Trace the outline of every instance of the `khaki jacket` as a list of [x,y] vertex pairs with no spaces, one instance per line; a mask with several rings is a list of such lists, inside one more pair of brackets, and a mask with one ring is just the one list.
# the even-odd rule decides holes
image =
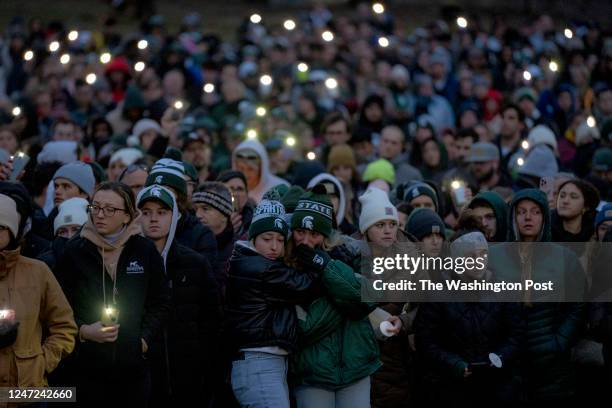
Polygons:
[[[60,286],[47,266],[43,262],[21,256],[18,250],[0,252],[0,308],[15,310],[15,318],[19,323],[17,339],[13,344],[0,350],[0,387],[41,387],[47,385],[47,374],[54,370],[62,358],[71,353],[74,347],[77,330],[72,310]],[[43,331],[46,335],[43,342]]]

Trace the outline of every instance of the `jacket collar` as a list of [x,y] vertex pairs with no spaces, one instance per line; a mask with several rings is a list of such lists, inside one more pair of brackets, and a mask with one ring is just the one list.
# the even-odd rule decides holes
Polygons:
[[98,247],[107,251],[111,251],[123,247],[131,236],[141,234],[141,227],[139,223],[140,213],[130,222],[117,239],[117,240],[112,243],[110,242],[97,231],[91,221],[92,220],[88,220],[82,229],[80,236],[88,240]]
[[0,251],[0,280],[5,278],[8,274],[16,265],[20,255],[20,247],[14,250],[6,250]]

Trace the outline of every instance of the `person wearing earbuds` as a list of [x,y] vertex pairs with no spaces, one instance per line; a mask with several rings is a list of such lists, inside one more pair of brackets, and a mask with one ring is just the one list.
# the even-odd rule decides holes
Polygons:
[[168,284],[164,275],[164,263],[154,243],[141,235],[140,213],[136,208],[133,192],[127,185],[116,182],[106,182],[101,184],[93,195],[91,203],[88,207],[89,217],[78,236],[73,238],[67,243],[62,258],[58,261],[55,272],[73,309],[79,331],[73,368],[74,382],[80,392],[78,402],[80,406],[107,406],[120,398],[132,407],[147,407],[150,391],[150,375],[147,357],[148,348],[160,334],[170,308]]

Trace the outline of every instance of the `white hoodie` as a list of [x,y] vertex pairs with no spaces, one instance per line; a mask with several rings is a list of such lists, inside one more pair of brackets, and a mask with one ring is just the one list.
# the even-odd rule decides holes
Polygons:
[[336,214],[336,222],[339,227],[344,218],[346,207],[346,201],[344,189],[340,181],[336,177],[331,174],[327,173],[321,173],[310,180],[307,186],[307,189],[311,189],[316,185],[320,183],[330,182],[334,184],[340,195],[339,200],[339,206],[338,210]]
[[255,188],[249,189],[248,196],[257,204],[259,203],[266,192],[277,185],[282,184],[289,186],[289,183],[285,180],[270,173],[269,159],[267,152],[262,144],[256,140],[246,140],[237,146],[232,155],[232,168],[236,169],[235,159],[237,153],[243,150],[248,149],[255,151],[261,160],[261,170],[259,183]]

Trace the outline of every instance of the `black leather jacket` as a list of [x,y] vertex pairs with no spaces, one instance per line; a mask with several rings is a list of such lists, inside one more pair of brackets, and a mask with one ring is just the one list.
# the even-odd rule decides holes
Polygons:
[[227,332],[234,351],[245,348],[277,346],[289,351],[294,350],[297,334],[297,317],[294,305],[307,302],[315,298],[319,291],[318,276],[288,267],[280,260],[270,260],[260,255],[245,242],[240,241],[235,246],[230,262],[228,283],[226,293],[226,316]]

